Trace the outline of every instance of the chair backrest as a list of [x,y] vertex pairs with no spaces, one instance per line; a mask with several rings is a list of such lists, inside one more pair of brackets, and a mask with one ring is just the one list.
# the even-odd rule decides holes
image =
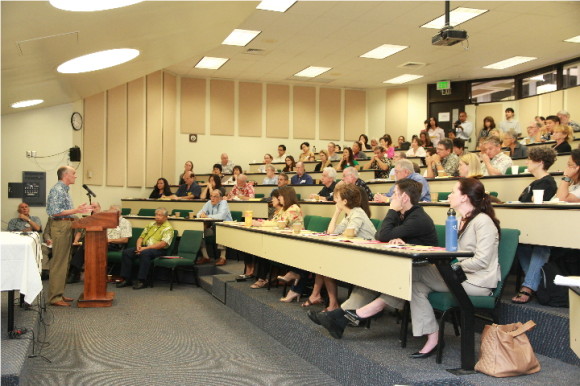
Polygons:
[[178,246],[178,250],[177,255],[184,258],[195,259],[200,249],[203,237],[203,231],[185,230],[182,235]]
[[494,296],[499,296],[501,293],[507,277],[510,271],[514,261],[519,240],[520,231],[516,229],[501,228],[501,237],[499,247],[498,257],[501,273],[501,281],[499,282],[497,287],[494,291]]
[[136,242],[137,240],[140,236],[144,229],[145,228],[137,228],[133,227],[132,230],[132,235],[127,244],[127,247],[133,248],[136,246]]
[[173,209],[171,213],[171,215],[176,215],[176,213],[179,213],[181,217],[186,218],[188,217],[190,212],[193,212],[193,210],[181,209]]
[[172,241],[168,247],[166,248],[167,254],[168,255],[173,255],[175,250],[175,246],[177,241],[178,235],[178,231],[174,229],[174,233]]
[[382,220],[376,219],[370,218],[372,219],[370,219],[374,226],[377,231],[380,229],[382,222]]
[[303,219],[303,225],[304,229],[309,229],[308,227],[311,220],[311,219],[316,216],[310,215],[305,215]]
[[[527,168],[527,166],[521,166],[521,164],[518,168],[518,174],[520,174],[524,173]],[[512,175],[512,171],[511,168],[508,167],[506,170],[505,175]]]
[[232,211],[230,212],[232,217],[233,221],[240,222],[242,221],[243,216],[242,211]]
[[131,208],[122,208],[121,210],[121,214],[122,216],[129,215],[131,212]]
[[435,225],[438,241],[438,246],[441,247],[445,247],[445,226],[443,225]]
[[265,196],[265,194],[259,193],[258,193],[253,197],[258,198],[264,198]]
[[155,215],[155,210],[157,209],[152,209],[141,208],[138,212],[138,216],[149,216],[154,217]]
[[438,192],[438,201],[442,201],[447,200],[451,192]]
[[326,232],[326,231],[331,220],[331,217],[313,216],[314,217],[310,220],[309,225],[307,229],[316,232]]

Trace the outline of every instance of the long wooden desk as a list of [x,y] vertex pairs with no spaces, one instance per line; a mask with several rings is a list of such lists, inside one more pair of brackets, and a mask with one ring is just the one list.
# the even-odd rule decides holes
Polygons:
[[[521,243],[580,249],[580,242],[578,238],[577,224],[580,218],[580,204],[544,204],[540,205],[530,204],[494,204],[496,215],[500,222],[501,227],[517,229],[521,231],[519,239]],[[300,205],[304,215],[315,215],[327,217],[332,217],[335,209],[333,202],[301,202]],[[445,224],[449,205],[445,203],[421,203],[425,210],[429,214],[436,224]],[[390,205],[381,203],[370,203],[371,218],[382,220],[386,215]]]
[[[207,200],[159,200],[136,198],[126,198],[121,200],[123,208],[131,208],[131,214],[137,214],[140,209],[155,209],[161,207],[165,208],[170,212],[175,209],[192,210],[196,213],[200,211]],[[268,218],[268,203],[259,201],[228,201],[230,211],[241,211],[242,213],[247,210],[253,210],[253,216],[257,218]]]
[[246,227],[219,222],[216,226],[217,243],[277,262],[327,276],[379,292],[388,294],[407,300],[411,300],[412,272],[413,262],[426,260],[436,265],[451,291],[455,295],[463,310],[462,314],[462,369],[472,370],[474,366],[474,346],[473,307],[462,286],[452,279],[453,275],[449,261],[457,257],[473,256],[468,252],[450,252],[443,250],[434,251],[403,249],[389,247],[385,244],[375,244],[338,241],[330,236],[311,235],[304,231],[301,235],[295,235],[287,230],[281,231],[275,228],[262,228]]
[[[211,218],[190,219],[171,217],[169,217],[168,220],[174,230],[177,230],[179,235],[183,235],[183,231],[187,230],[204,231],[205,224],[210,223],[220,222],[222,220],[209,219]],[[150,216],[136,216],[130,215],[128,216],[123,216],[130,222],[133,227],[144,228],[150,224],[151,222],[155,221],[155,218]]]

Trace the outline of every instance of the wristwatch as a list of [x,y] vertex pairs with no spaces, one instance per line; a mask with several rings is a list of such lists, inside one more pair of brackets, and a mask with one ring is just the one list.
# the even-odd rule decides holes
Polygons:
[[565,176],[561,178],[563,179],[562,180],[569,183],[573,180],[569,177]]

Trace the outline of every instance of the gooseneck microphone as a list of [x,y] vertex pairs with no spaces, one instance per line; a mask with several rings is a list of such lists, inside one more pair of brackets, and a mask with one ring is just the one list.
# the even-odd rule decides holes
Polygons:
[[94,197],[96,197],[96,194],[85,184],[82,185],[82,186],[88,193],[90,195]]

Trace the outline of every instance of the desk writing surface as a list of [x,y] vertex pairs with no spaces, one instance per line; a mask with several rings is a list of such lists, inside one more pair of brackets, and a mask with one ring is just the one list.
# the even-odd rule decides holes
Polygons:
[[289,230],[279,230],[273,227],[251,228],[225,223],[216,225],[218,243],[277,262],[333,278],[363,287],[409,300],[411,296],[412,266],[413,259],[427,257],[448,259],[459,256],[471,256],[471,253],[461,252],[451,253],[443,250],[426,247],[420,247],[416,250],[402,249],[388,246],[384,244],[372,244],[361,239],[345,240],[334,236],[321,236],[304,230],[300,235],[295,235]]
[[[175,231],[176,229],[179,235],[183,235],[183,231],[187,230],[204,231],[205,223],[212,223],[219,222],[222,220],[208,219],[189,219],[173,217],[168,217],[168,221]],[[131,223],[132,227],[144,228],[153,222],[156,218],[149,216],[137,216],[129,215],[124,217]]]
[[41,240],[38,233],[33,233],[28,236],[10,232],[0,232],[0,253],[1,279],[0,283],[2,291],[18,290],[25,295],[24,300],[30,305],[42,289],[42,283],[40,275],[40,259],[39,252]]
[[[140,209],[155,209],[161,207],[165,208],[171,213],[172,209],[193,210],[197,214],[208,200],[157,200],[137,198],[126,198],[121,200],[123,208],[130,208],[133,215],[137,214]],[[268,203],[259,201],[237,201],[229,200],[228,204],[230,211],[238,211],[243,212],[247,210],[253,210],[253,216],[257,218],[268,218]]]

